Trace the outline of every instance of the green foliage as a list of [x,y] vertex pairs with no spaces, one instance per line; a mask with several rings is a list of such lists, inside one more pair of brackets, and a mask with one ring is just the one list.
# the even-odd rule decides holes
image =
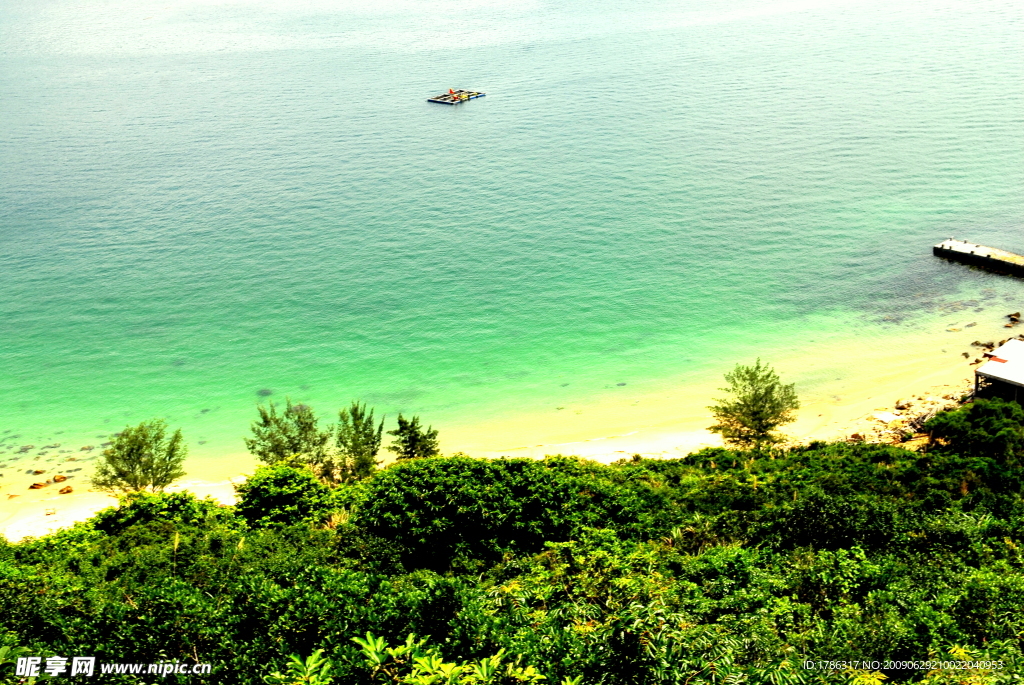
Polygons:
[[620,524],[627,535],[632,523],[643,516],[657,498],[647,488],[625,485],[602,477],[601,468],[569,458],[549,458],[542,462],[528,459],[491,460],[454,457],[401,462],[377,475],[368,483],[354,521],[373,536],[393,542],[402,552],[406,568],[428,568],[443,571],[454,565],[476,566],[478,559],[492,564],[506,553],[540,552],[545,541],[565,541],[584,526]]
[[738,365],[724,376],[729,386],[720,390],[729,394],[728,398],[716,400],[716,404],[709,407],[717,422],[709,430],[720,434],[728,444],[743,447],[757,447],[781,441],[781,437],[774,432],[778,427],[795,420],[795,410],[800,407],[793,384],[783,385],[773,368],[758,361],[752,366]]
[[[921,682],[933,685],[1011,683],[1022,670],[1020,635],[1024,635],[1024,479],[1004,455],[954,453],[950,443],[922,455],[886,445],[817,443],[788,450],[709,449],[681,459],[636,459],[605,465],[574,458],[481,460],[466,457],[405,460],[363,479],[327,488],[307,467],[263,466],[239,491],[241,503],[232,509],[183,494],[134,495],[72,529],[15,544],[0,542],[0,604],[11,644],[25,645],[35,654],[93,654],[105,661],[199,660],[217,664],[217,685],[353,685],[534,682],[573,685],[859,684]],[[1003,669],[834,671],[801,668],[803,659],[965,660],[1004,662]]]
[[226,508],[209,498],[198,499],[190,492],[177,493],[132,493],[121,497],[119,506],[102,510],[93,517],[92,525],[95,530],[108,534],[115,535],[135,525],[146,524],[155,521],[164,521],[183,526],[194,526],[219,520],[231,525],[234,519]]
[[374,428],[374,410],[367,411],[365,404],[353,402],[349,408],[340,410],[336,440],[338,451],[344,464],[344,470],[347,476],[358,479],[367,478],[375,471],[379,463],[376,458],[381,446],[384,419]]
[[[358,645],[366,664],[370,669],[371,682],[410,685],[433,685],[438,682],[453,685],[513,685],[519,683],[536,683],[547,680],[534,666],[521,666],[518,661],[503,663],[505,656],[504,650],[474,662],[446,662],[436,647],[427,646],[427,640],[418,640],[415,634],[409,634],[403,644],[391,648],[385,640],[368,632],[365,639],[356,637],[352,640]],[[565,680],[562,685],[576,685],[577,681]]]
[[298,468],[282,464],[261,467],[247,480],[236,487],[239,498],[236,508],[238,515],[253,527],[292,525],[300,523],[322,524],[334,511],[332,491],[323,484],[308,469]]
[[185,474],[182,464],[187,454],[187,447],[184,442],[179,428],[169,438],[166,434],[166,423],[161,420],[145,421],[134,427],[127,427],[113,439],[111,446],[103,452],[102,458],[92,479],[93,486],[101,490],[112,492],[160,491]]
[[943,412],[929,420],[924,427],[934,439],[942,440],[945,451],[965,457],[991,458],[1004,463],[1016,463],[1024,447],[1024,410],[1017,403],[997,399],[989,400],[979,399],[954,411]]
[[425,430],[420,426],[419,417],[414,416],[411,420],[406,420],[400,413],[397,420],[398,424],[397,430],[387,432],[395,438],[388,449],[396,454],[399,460],[413,459],[439,456],[440,452],[438,440],[438,431],[428,426]]
[[319,420],[312,408],[304,404],[293,405],[288,398],[284,412],[280,413],[272,401],[267,406],[257,405],[259,419],[252,424],[251,429],[254,437],[243,439],[251,454],[268,464],[304,464],[315,468],[323,465],[330,460],[330,443],[334,428],[320,429]]
[[323,655],[323,650],[317,649],[305,661],[296,655],[289,656],[285,674],[276,672],[264,678],[265,682],[269,685],[329,685],[334,681],[330,674],[332,665]]

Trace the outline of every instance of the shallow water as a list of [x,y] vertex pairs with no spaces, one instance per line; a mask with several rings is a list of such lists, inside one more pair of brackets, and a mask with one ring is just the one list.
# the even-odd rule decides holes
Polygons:
[[[738,361],[789,355],[797,344],[857,372],[851,349],[892,344],[897,335],[923,335],[960,303],[992,288],[990,319],[1024,295],[1021,283],[949,265],[930,256],[931,245],[950,235],[1024,252],[1024,62],[1020,40],[1024,9],[1016,2],[643,2],[626,11],[611,2],[510,2],[274,3],[167,0],[160,3],[11,0],[0,5],[0,408],[0,444],[100,444],[114,430],[158,415],[183,428],[196,456],[239,451],[257,400],[293,398],[328,412],[358,397],[393,417],[398,411],[420,414],[451,443],[491,421],[645,393],[717,377]],[[452,108],[424,102],[449,87],[484,90],[488,97]],[[832,379],[805,373],[797,390],[826,393]]]

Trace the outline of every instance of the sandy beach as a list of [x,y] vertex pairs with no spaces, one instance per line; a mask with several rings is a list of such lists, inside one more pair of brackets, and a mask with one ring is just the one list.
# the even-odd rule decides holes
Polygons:
[[[794,348],[792,355],[771,360],[784,381],[795,381],[802,401],[797,421],[783,428],[792,445],[818,440],[846,440],[857,434],[869,441],[889,440],[893,428],[907,415],[895,405],[910,403],[912,412],[951,406],[972,387],[974,364],[983,351],[972,342],[981,340],[998,342],[1019,332],[1005,328],[1005,319],[989,316],[987,321],[972,327],[928,330],[893,338],[893,345],[868,348],[828,349],[823,345],[809,350]],[[706,430],[713,420],[707,406],[723,384],[719,376],[697,386],[692,384],[638,397],[627,403],[609,400],[542,414],[511,417],[475,427],[441,433],[444,454],[461,452],[477,457],[519,456],[537,458],[552,454],[575,455],[607,463],[636,454],[652,458],[678,458],[701,448],[723,445],[719,437]],[[0,496],[0,534],[12,541],[41,536],[89,517],[118,500],[89,488],[88,479],[93,460],[68,459],[62,464],[48,466],[44,474],[7,474]],[[186,463],[187,476],[168,491],[188,490],[201,497],[209,496],[224,504],[234,503],[236,485],[257,467],[257,462],[248,454],[231,454],[212,462],[195,460]],[[45,482],[69,467],[75,467],[68,480],[31,490],[32,482]],[[65,486],[72,486],[70,494],[58,494]],[[381,452],[388,464],[390,453]]]
[[[40,537],[87,519],[103,509],[117,505],[117,498],[88,488],[61,495],[54,485],[35,490],[27,490],[22,494],[15,495],[9,487],[3,493],[4,500],[0,505],[0,532],[8,540],[14,542],[30,537]],[[245,481],[245,476],[240,474],[236,477],[219,481],[183,480],[168,488],[168,492],[190,491],[199,497],[210,497],[222,504],[230,505],[235,503],[235,484]]]

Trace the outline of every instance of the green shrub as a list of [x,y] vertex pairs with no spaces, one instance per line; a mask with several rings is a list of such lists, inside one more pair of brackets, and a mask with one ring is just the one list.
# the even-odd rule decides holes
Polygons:
[[239,498],[236,508],[237,513],[252,527],[278,526],[305,523],[321,524],[328,519],[335,509],[331,489],[321,483],[309,469],[279,464],[259,468],[252,476],[236,488]]

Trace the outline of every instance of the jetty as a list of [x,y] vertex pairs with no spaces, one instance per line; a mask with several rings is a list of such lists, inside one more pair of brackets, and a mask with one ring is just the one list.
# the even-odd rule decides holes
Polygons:
[[428,102],[450,105],[454,105],[474,99],[485,97],[485,93],[466,90],[450,90],[448,92],[428,99]]
[[933,247],[933,255],[991,271],[1024,277],[1024,256],[998,249],[951,238]]

